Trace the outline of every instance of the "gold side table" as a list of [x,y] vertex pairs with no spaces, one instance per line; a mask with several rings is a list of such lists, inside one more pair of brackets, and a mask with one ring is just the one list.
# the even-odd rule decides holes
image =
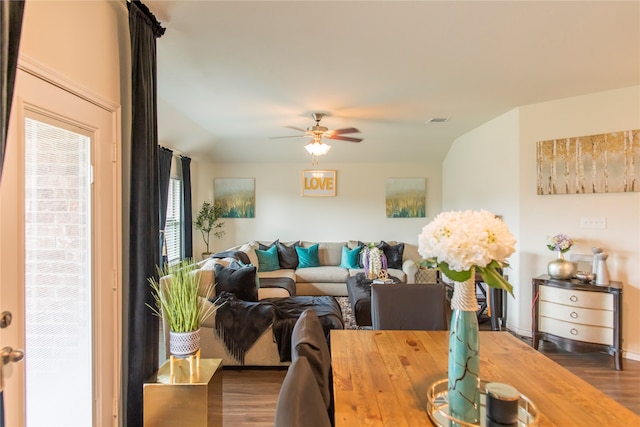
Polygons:
[[190,362],[182,359],[173,365],[173,377],[171,373],[171,364],[168,360],[161,366],[156,374],[143,385],[144,413],[144,427],[176,427],[180,426],[201,427],[207,427],[222,426],[222,359],[200,359],[199,365],[191,375]]

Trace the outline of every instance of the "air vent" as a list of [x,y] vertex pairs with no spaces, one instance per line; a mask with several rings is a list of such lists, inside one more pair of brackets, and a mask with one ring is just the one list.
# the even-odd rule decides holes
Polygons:
[[442,123],[446,122],[451,118],[434,117],[429,119],[426,122],[426,124],[435,123]]

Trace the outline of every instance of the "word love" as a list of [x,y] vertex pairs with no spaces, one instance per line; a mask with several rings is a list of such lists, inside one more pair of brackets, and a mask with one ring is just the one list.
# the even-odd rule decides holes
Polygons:
[[304,190],[333,190],[335,183],[333,177],[304,177]]

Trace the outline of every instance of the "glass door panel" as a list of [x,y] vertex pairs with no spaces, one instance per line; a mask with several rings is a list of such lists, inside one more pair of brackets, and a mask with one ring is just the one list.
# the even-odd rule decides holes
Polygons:
[[25,145],[25,320],[26,416],[27,427],[59,427],[91,426],[93,422],[92,363],[92,299],[91,190],[90,137],[66,123],[55,123],[52,119],[41,117],[26,117],[24,125]]

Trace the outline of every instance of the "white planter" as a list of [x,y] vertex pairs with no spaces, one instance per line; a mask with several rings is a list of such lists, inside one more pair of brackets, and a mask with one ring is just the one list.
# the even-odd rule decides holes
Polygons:
[[170,338],[170,352],[174,357],[184,358],[196,353],[200,348],[200,329],[189,332],[175,332],[171,331],[169,332]]

